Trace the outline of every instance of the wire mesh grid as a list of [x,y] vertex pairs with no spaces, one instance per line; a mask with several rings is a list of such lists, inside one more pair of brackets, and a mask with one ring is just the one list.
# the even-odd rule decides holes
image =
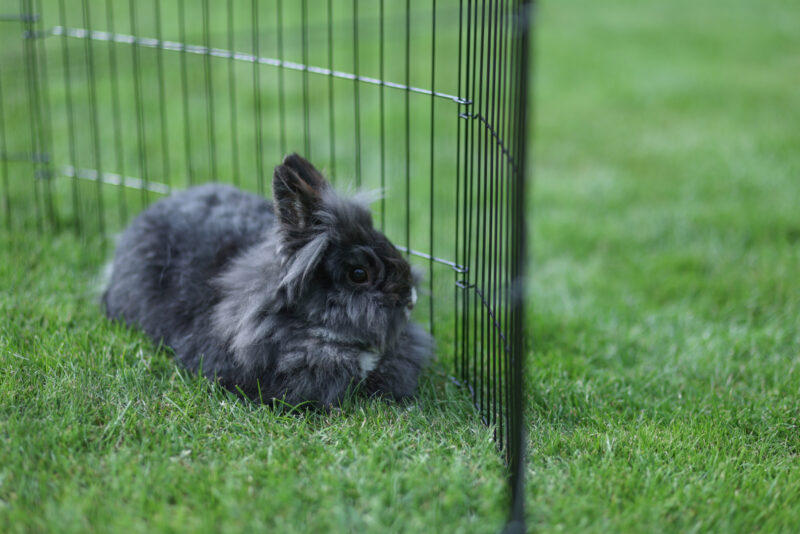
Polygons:
[[[339,187],[378,189],[383,193],[374,208],[377,223],[397,245],[426,270],[425,295],[420,317],[437,337],[441,359],[451,362],[455,381],[468,390],[483,421],[492,428],[510,467],[514,519],[522,519],[523,398],[523,334],[525,173],[529,38],[532,1],[519,0],[432,0],[425,2],[336,0],[162,1],[110,0],[25,0],[0,3],[0,183],[5,226],[34,226],[43,232],[69,227],[81,235],[114,233],[150,202],[176,189],[214,180],[265,193],[271,169],[287,152],[298,151],[322,168]],[[34,198],[34,212],[14,210],[22,196]]]

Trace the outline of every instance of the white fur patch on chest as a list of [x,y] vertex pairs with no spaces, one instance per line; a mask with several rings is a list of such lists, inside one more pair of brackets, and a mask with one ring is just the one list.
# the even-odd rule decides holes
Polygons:
[[369,351],[363,351],[359,354],[358,359],[359,364],[362,378],[366,377],[377,365],[380,358],[380,354],[377,351],[371,350]]
[[416,289],[412,287],[411,291],[410,302],[404,311],[406,319],[410,319],[412,309],[416,305],[417,299],[417,294]]

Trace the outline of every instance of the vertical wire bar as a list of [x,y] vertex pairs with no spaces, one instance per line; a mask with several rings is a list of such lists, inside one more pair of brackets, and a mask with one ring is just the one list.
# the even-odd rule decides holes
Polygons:
[[380,159],[381,163],[380,174],[380,181],[381,197],[380,201],[381,209],[380,222],[381,232],[385,229],[386,196],[385,185],[386,170],[385,159],[386,154],[385,149],[385,139],[386,135],[385,122],[385,48],[385,36],[384,32],[385,18],[385,9],[384,0],[380,0],[379,13],[379,77],[381,81],[381,85],[379,89],[380,138]]
[[[28,24],[30,51],[30,69],[32,92],[29,97],[34,109],[35,139],[35,159],[34,188],[37,196],[36,201],[42,203],[42,221],[36,224],[43,230],[45,213],[52,228],[52,219],[51,214],[47,207],[47,194],[42,191],[48,187],[44,184],[49,184],[48,163],[50,156],[45,140],[45,130],[44,126],[40,80],[39,57],[39,38],[37,32],[38,28],[36,23],[32,21]],[[28,0],[25,13],[33,13],[33,0]]]
[[434,142],[435,134],[435,68],[436,64],[435,60],[436,40],[436,0],[432,0],[431,51],[431,76],[430,123],[430,145],[429,149],[430,155],[429,194],[429,253],[431,257],[429,261],[429,271],[428,276],[430,297],[429,298],[429,329],[432,335],[434,334],[434,268],[433,256],[435,255],[434,246],[434,201],[435,197],[434,186],[435,156]]
[[[496,322],[500,317],[498,310],[498,246],[499,242],[498,225],[499,198],[498,194],[499,182],[498,158],[499,154],[498,148],[499,142],[495,138],[491,145],[491,158],[490,167],[491,171],[490,196],[489,246],[490,250],[489,285],[491,289],[490,301]],[[492,43],[491,104],[489,123],[497,129],[497,112],[498,108],[497,75],[499,59],[498,54],[498,36],[500,27],[499,16],[500,0],[495,0]],[[495,428],[495,440],[498,436],[497,426],[498,422],[497,400],[498,392],[498,358],[501,351],[500,336],[497,328],[489,322],[490,341],[492,350],[491,369],[491,400],[492,422]]]
[[[481,336],[482,342],[481,377],[482,411],[486,420],[487,424],[491,425],[491,401],[490,380],[492,352],[491,339],[492,322],[487,309],[491,300],[491,292],[487,260],[489,253],[489,242],[490,236],[486,233],[491,210],[490,187],[491,177],[489,164],[490,144],[491,140],[487,127],[481,127],[481,135],[482,147],[481,154],[483,171],[482,175],[481,214],[481,251],[480,255],[481,271],[481,280],[480,287],[483,294],[483,304],[481,308]],[[483,2],[481,56],[481,113],[484,118],[488,118],[491,99],[490,90],[490,78],[489,73],[491,37],[491,10],[492,0],[488,0],[488,11],[487,0]]]
[[[511,218],[513,197],[512,199],[513,167],[512,162],[507,156],[504,160],[505,188],[505,244],[504,271],[505,281],[504,300],[507,337],[511,340],[511,296],[510,292],[512,283],[511,272],[511,249],[512,245],[511,236],[512,231]],[[512,139],[513,118],[517,108],[511,93],[516,83],[515,69],[516,49],[512,44],[513,25],[509,36],[508,23],[513,14],[513,0],[509,0],[509,5],[506,10],[507,14],[506,19],[505,43],[507,59],[505,63],[503,80],[504,86],[503,90],[504,98],[503,106],[505,139]],[[506,452],[507,458],[511,437],[511,428],[513,424],[511,406],[511,354],[507,354],[505,360],[505,379],[506,427]]]
[[206,50],[204,58],[205,97],[207,108],[207,124],[209,148],[209,159],[212,180],[217,180],[219,175],[217,166],[216,135],[214,96],[212,85],[212,80],[210,31],[210,25],[209,0],[203,0],[202,25],[204,46]]
[[530,39],[530,19],[536,3],[531,0],[521,0],[518,4],[515,20],[517,30],[516,45],[519,50],[517,68],[519,77],[517,85],[518,97],[518,108],[516,130],[516,144],[515,159],[517,167],[517,185],[514,199],[516,239],[515,277],[513,294],[514,298],[513,348],[512,352],[515,378],[513,396],[514,402],[513,411],[517,414],[511,443],[513,447],[510,464],[511,470],[512,506],[510,522],[519,526],[519,530],[524,529],[524,473],[525,435],[523,423],[524,349],[524,313],[526,246],[526,233],[524,213],[526,200],[526,186],[525,182],[527,146],[528,76],[528,58]]
[[[512,74],[513,83],[511,89],[512,106],[515,112],[512,116],[508,134],[509,140],[509,152],[515,163],[518,155],[517,138],[517,126],[520,120],[524,120],[519,115],[520,104],[519,100],[523,95],[517,90],[522,73],[518,67],[519,54],[518,37],[519,25],[515,22],[512,28],[512,48],[514,59]],[[515,199],[512,198],[509,206],[510,216],[510,261],[509,275],[511,288],[509,292],[509,338],[513,345],[513,337],[519,334],[514,330],[517,311],[514,302],[514,286],[516,282],[517,242],[515,223]],[[511,368],[509,384],[511,390],[510,397],[510,428],[509,445],[507,453],[507,460],[510,466],[514,455],[514,447],[513,433],[515,428],[522,423],[520,419],[520,414],[513,409],[515,384],[517,380],[514,370],[514,364],[515,354],[513,348],[509,358]],[[509,188],[512,193],[512,197],[517,194],[517,187],[518,169],[510,164],[510,184]],[[519,9],[519,2],[515,2],[512,12],[517,18]]]
[[[481,127],[482,141],[482,149],[481,153],[483,166],[481,224],[481,287],[484,298],[482,309],[482,345],[484,352],[484,356],[482,360],[483,370],[482,389],[484,397],[483,411],[487,424],[491,426],[491,363],[493,355],[492,344],[492,321],[490,313],[491,300],[490,273],[490,265],[488,261],[490,253],[490,241],[491,237],[489,226],[491,218],[491,184],[492,180],[490,163],[491,145],[492,139],[488,129],[485,125]],[[491,65],[492,13],[492,6],[493,0],[486,0],[485,4],[486,8],[483,26],[485,33],[485,54],[481,74],[483,92],[481,114],[485,119],[489,117],[489,110],[491,105],[490,82]]]
[[[36,75],[35,42],[36,37],[34,24],[32,18],[21,19],[23,30],[23,51],[25,63],[25,77],[27,93],[28,111],[30,116],[29,127],[30,136],[31,158],[34,170],[32,182],[37,230],[40,234],[43,230],[43,222],[39,183],[41,159],[43,157],[40,137],[41,131],[40,111],[38,107],[38,102],[36,82]],[[27,0],[20,0],[20,9],[21,13],[31,13],[32,9]]]
[[405,230],[406,254],[407,258],[411,249],[410,234],[410,221],[411,217],[410,210],[410,93],[409,89],[410,85],[410,0],[406,0],[405,35],[405,83],[406,87],[405,94],[405,197]]
[[506,248],[504,242],[507,231],[504,224],[506,195],[505,190],[506,177],[505,170],[506,160],[502,149],[504,140],[508,137],[502,134],[507,120],[505,115],[506,93],[505,75],[508,58],[506,44],[507,24],[509,16],[508,0],[501,0],[500,13],[500,23],[498,41],[498,51],[499,63],[496,83],[498,98],[496,105],[496,115],[498,138],[495,147],[496,152],[497,186],[496,245],[496,256],[495,273],[497,294],[496,301],[496,312],[500,325],[497,335],[498,353],[498,362],[497,373],[498,387],[497,391],[498,401],[498,434],[501,442],[505,444],[506,421],[505,417],[507,406],[505,399],[505,385],[504,374],[508,333],[508,319],[505,310],[505,290],[507,283],[504,274],[504,257]]
[[328,53],[328,67],[330,74],[328,78],[329,114],[329,142],[331,177],[333,180],[336,174],[335,169],[336,159],[335,136],[335,114],[333,64],[333,55],[334,51],[333,36],[333,21],[332,0],[328,0],[327,7],[327,11],[328,33],[327,31],[328,43],[327,47]]
[[305,154],[306,158],[311,158],[311,135],[309,105],[309,77],[308,66],[309,62],[308,55],[308,33],[307,10],[307,0],[302,0],[301,8],[302,22],[302,61],[304,66],[302,75],[303,87],[302,95],[303,99],[304,133],[304,140]]
[[[96,82],[94,66],[93,39],[85,39],[85,60],[87,72],[89,77],[88,92],[89,99],[90,127],[92,139],[92,150],[96,173],[95,185],[98,214],[98,227],[101,235],[105,236],[105,221],[102,184],[102,175],[103,169],[100,145],[99,125],[98,120]],[[88,0],[83,0],[82,5],[84,25],[91,35],[92,27]]]
[[[281,158],[286,155],[287,151],[286,137],[285,98],[285,77],[284,68],[281,66],[278,70],[278,93],[279,129]],[[277,38],[278,60],[282,63],[284,59],[283,30],[283,4],[282,0],[278,0],[276,4],[277,14]]]
[[[108,57],[110,72],[112,115],[112,121],[114,133],[114,149],[116,170],[120,177],[120,183],[117,188],[118,196],[118,211],[121,225],[127,220],[127,204],[125,196],[125,177],[124,156],[120,110],[119,79],[115,44],[112,40],[108,40]],[[110,33],[115,33],[113,0],[106,0],[106,25]]]
[[[483,187],[478,186],[478,193],[481,198],[476,225],[476,234],[480,231],[479,244],[476,248],[476,264],[480,263],[480,282],[478,286],[481,291],[485,293],[485,262],[486,236],[485,225],[487,181],[487,174],[485,161],[486,141],[486,129],[479,126],[478,143],[479,175]],[[486,312],[485,307],[481,301],[475,303],[479,308],[479,316],[480,354],[478,384],[480,412],[485,419],[486,402],[484,402],[485,392],[486,342],[485,344]],[[486,4],[486,0],[483,0],[481,5],[480,58],[478,64],[480,68],[477,112],[484,115],[487,106],[484,88],[486,84],[485,66]]]
[[185,6],[185,0],[179,0],[178,5],[179,39],[181,43],[180,65],[183,121],[184,154],[186,173],[186,178],[189,186],[194,183],[194,175],[192,165],[192,139],[190,122],[189,105],[188,73],[187,68],[186,33]]
[[[259,194],[264,194],[264,169],[262,149],[262,128],[261,105],[261,88],[259,62],[253,61],[253,75],[254,97],[256,111],[254,119],[256,159],[257,169],[257,190]],[[251,0],[252,28],[252,39],[253,53],[256,58],[260,55],[259,47],[258,20],[258,0]],[[280,20],[278,26],[281,27]]]
[[[51,150],[53,146],[52,137],[53,124],[50,104],[49,73],[46,48],[44,39],[37,39],[35,45],[38,49],[36,56],[39,61],[39,73],[37,77],[39,89],[39,102],[43,120],[41,124],[41,136],[43,148],[43,152],[47,154],[47,159],[43,163],[42,175],[44,179],[44,188],[46,209],[51,228],[59,229],[59,218],[53,198],[52,185],[55,175],[52,167],[53,161]],[[41,0],[36,0],[35,4],[38,15],[37,31],[44,36],[44,15]]]
[[[235,59],[233,54],[229,57],[228,66],[229,113],[231,134],[231,150],[233,177],[233,183],[238,186],[239,182],[240,167],[238,145],[238,123],[236,96],[235,71]],[[232,0],[227,0],[227,43],[228,49],[232,52],[235,50],[234,34],[234,12]]]
[[9,174],[8,167],[8,153],[5,120],[4,102],[2,84],[2,65],[0,65],[0,177],[2,178],[3,192],[3,206],[6,229],[11,231],[12,225],[10,194]]
[[[67,117],[68,143],[69,147],[70,163],[73,169],[77,170],[79,166],[78,164],[76,143],[75,138],[75,131],[74,108],[73,104],[69,47],[66,32],[62,36],[61,42],[62,54],[62,67],[64,74],[64,86]],[[72,192],[73,215],[75,223],[75,231],[78,235],[82,234],[81,205],[79,185],[77,172],[74,172],[71,180]],[[66,17],[65,0],[59,0],[59,18],[61,27],[68,27]]]
[[[484,351],[483,363],[485,367],[484,381],[485,409],[487,425],[492,426],[492,389],[491,379],[492,363],[494,358],[493,329],[491,314],[492,297],[491,276],[491,226],[493,204],[492,191],[493,179],[491,163],[492,147],[492,138],[488,128],[484,124],[481,128],[483,143],[483,192],[482,196],[483,206],[481,213],[482,221],[481,286],[484,297],[482,321],[483,328],[482,335]],[[486,31],[486,54],[481,77],[483,83],[482,114],[487,123],[490,119],[490,111],[493,100],[491,89],[491,70],[494,63],[491,48],[494,29],[493,24],[493,8],[494,0],[486,0],[487,7],[483,26]]]
[[[149,203],[149,193],[148,189],[149,181],[149,177],[146,153],[146,140],[145,123],[142,96],[139,49],[139,44],[134,41],[131,46],[133,60],[134,94],[136,113],[138,153],[140,172],[144,186],[141,190],[142,209]],[[137,19],[135,6],[136,0],[129,0],[130,30],[132,35],[137,35]]]
[[[488,208],[485,214],[487,238],[485,245],[486,277],[486,297],[487,301],[486,330],[487,345],[489,349],[489,357],[487,361],[487,403],[488,419],[496,441],[496,382],[497,338],[495,296],[494,261],[494,227],[497,209],[496,186],[497,175],[495,171],[497,142],[488,126],[485,130],[486,140],[486,159],[488,194],[487,202]],[[496,106],[495,73],[497,63],[496,48],[498,0],[489,0],[489,16],[490,24],[488,33],[486,77],[487,92],[486,107],[487,111],[486,116],[487,123],[494,127],[493,120]]]
[[355,176],[357,188],[361,186],[361,153],[360,112],[360,83],[358,79],[359,75],[359,51],[358,44],[359,40],[358,29],[359,20],[358,19],[358,0],[353,0],[352,6],[353,10],[353,61],[355,77],[353,81],[354,99],[355,140]]
[[[464,121],[470,108],[466,105],[462,105],[459,109],[458,120],[458,129],[460,136],[458,145],[461,151],[460,176],[459,180],[461,196],[456,205],[462,207],[460,225],[456,230],[456,241],[461,243],[458,263],[466,268],[464,273],[455,273],[457,286],[460,278],[462,286],[469,287],[469,262],[466,253],[468,245],[467,240],[468,186],[467,188],[469,150],[468,143],[468,126]],[[472,101],[472,96],[469,91],[469,72],[471,13],[471,0],[460,0],[459,27],[459,38],[460,44],[459,59],[459,97],[465,100]],[[469,331],[468,326],[468,304],[469,298],[467,289],[461,288],[458,299],[461,313],[456,316],[460,318],[461,328],[459,341],[460,363],[460,371],[459,376],[463,382],[467,380],[468,366],[467,344]]]
[[[482,274],[484,281],[482,285],[484,293],[485,321],[484,339],[487,352],[485,360],[486,370],[485,380],[486,386],[486,403],[487,421],[490,426],[494,425],[493,416],[493,383],[492,379],[495,356],[494,333],[493,321],[490,314],[493,308],[492,265],[491,261],[492,249],[492,224],[494,209],[494,196],[493,151],[494,143],[487,127],[482,128],[485,140],[484,149],[484,193],[483,230],[484,234],[483,251],[481,260],[483,265]],[[493,16],[493,5],[497,6],[495,0],[488,0],[488,17],[486,25],[488,26],[487,51],[484,80],[485,86],[485,108],[484,118],[491,125],[491,110],[494,105],[492,70],[497,61],[492,48],[493,38],[496,28],[496,22]]]
[[[472,361],[470,381],[473,388],[473,400],[477,407],[479,396],[479,391],[475,389],[478,381],[478,341],[478,325],[477,321],[480,303],[475,288],[477,287],[478,277],[477,250],[478,244],[473,236],[477,235],[476,208],[477,201],[476,196],[476,181],[480,179],[476,174],[476,161],[479,156],[479,146],[476,150],[476,143],[478,135],[475,131],[475,120],[469,120],[470,132],[470,182],[469,201],[470,205],[469,222],[469,245],[470,251],[469,264],[472,271],[470,278],[470,285],[473,290],[472,297],[472,304],[470,309],[472,317],[471,332],[472,339],[470,345],[472,356]],[[478,12],[478,0],[474,1],[474,27],[473,42],[471,92],[473,103],[471,114],[477,109],[478,104],[476,87],[478,66],[477,62],[478,54],[478,33],[479,29]]]
[[160,0],[154,0],[155,22],[155,26],[156,37],[159,42],[156,59],[157,61],[157,71],[158,91],[160,118],[160,131],[162,162],[162,175],[161,179],[170,190],[172,186],[171,180],[170,157],[169,145],[170,141],[168,132],[166,103],[165,92],[165,81],[163,52],[164,50],[162,28],[161,5]]
[[[466,181],[464,191],[466,201],[464,233],[465,253],[465,260],[463,264],[468,269],[465,275],[467,288],[472,287],[475,267],[472,261],[472,235],[474,187],[474,122],[471,118],[472,110],[476,108],[474,87],[475,81],[475,59],[477,55],[473,49],[473,44],[477,45],[477,20],[473,23],[473,0],[468,0],[466,79],[468,99],[473,102],[467,115],[468,122],[465,128],[465,175]],[[469,294],[465,294],[464,307],[465,355],[466,363],[465,367],[466,371],[465,380],[471,385],[473,381],[473,374],[476,367],[476,356],[477,348],[475,335],[475,315],[477,300],[476,294],[470,299]],[[475,4],[475,20],[477,17],[477,0]],[[470,325],[470,314],[473,320]]]
[[[486,363],[486,409],[489,423],[497,440],[495,387],[495,368],[497,361],[497,329],[495,325],[496,316],[492,317],[495,311],[494,248],[494,223],[497,210],[495,191],[497,176],[495,172],[495,154],[496,142],[488,126],[484,131],[486,142],[486,158],[483,165],[486,170],[485,184],[488,190],[485,200],[487,208],[484,214],[484,223],[486,235],[483,258],[485,266],[486,327],[485,336],[488,353]],[[497,65],[497,57],[495,48],[497,33],[497,12],[498,0],[489,0],[489,21],[486,64],[486,122],[494,127],[493,121],[496,98],[494,73]]]
[[[456,139],[455,208],[454,256],[459,264],[465,265],[460,255],[459,241],[461,220],[460,215],[460,203],[461,167],[461,118],[456,116],[456,127],[457,135]],[[454,361],[454,376],[459,376],[463,367],[463,352],[460,352],[459,334],[463,335],[459,328],[458,312],[461,292],[457,290],[454,293],[454,337],[453,352],[455,356]],[[463,30],[464,23],[463,18],[463,0],[459,0],[458,50],[457,65],[457,97],[463,98],[462,90]],[[461,273],[454,272],[456,284]],[[459,116],[461,108],[459,103]]]
[[[503,331],[508,339],[508,293],[509,279],[507,275],[509,230],[508,223],[508,173],[508,159],[501,154],[500,158],[499,177],[500,185],[498,195],[498,208],[501,212],[500,220],[498,224],[499,230],[498,246],[501,250],[498,268],[501,291],[498,296],[500,303],[498,310],[498,316],[502,316]],[[509,139],[507,132],[508,118],[506,106],[507,102],[508,44],[508,21],[511,15],[508,4],[508,0],[504,0],[502,11],[503,21],[501,37],[500,66],[500,108],[498,112],[498,134],[503,141]],[[508,410],[509,404],[508,391],[508,354],[506,350],[507,343],[503,342],[501,346],[500,367],[498,371],[500,388],[500,408],[498,433],[500,440],[500,449],[505,451],[508,440]]]

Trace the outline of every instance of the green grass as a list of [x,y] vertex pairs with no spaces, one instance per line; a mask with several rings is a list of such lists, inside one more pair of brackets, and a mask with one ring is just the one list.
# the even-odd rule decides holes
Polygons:
[[45,531],[265,531],[425,531],[425,525],[449,525],[461,531],[490,531],[502,522],[504,497],[503,466],[488,432],[460,393],[439,370],[424,379],[420,402],[408,406],[355,400],[330,415],[267,409],[241,401],[197,377],[179,370],[164,352],[157,352],[143,335],[104,321],[91,289],[96,283],[97,267],[104,258],[98,242],[78,243],[69,233],[45,240],[24,233],[0,237],[0,315],[5,318],[0,328],[0,399],[0,529],[4,532]]
[[604,532],[627,531],[721,532],[794,531],[800,519],[800,130],[800,96],[797,86],[800,9],[790,2],[586,2],[543,2],[539,40],[533,245],[535,255],[530,321],[533,343],[528,389],[533,406],[528,497],[531,526],[544,531]]
[[[640,2],[542,1],[539,21],[532,224],[533,259],[528,317],[530,340],[528,384],[530,454],[526,495],[530,527],[547,532],[793,532],[800,520],[800,95],[798,91],[800,7],[789,0]],[[489,436],[440,364],[423,379],[419,401],[410,407],[354,400],[332,415],[277,412],[241,402],[177,367],[140,334],[105,322],[95,302],[96,276],[108,253],[97,238],[77,239],[68,231],[42,238],[30,223],[33,205],[20,177],[13,185],[12,201],[28,219],[0,237],[0,531],[326,531],[491,532],[501,526],[506,506],[502,464]],[[25,132],[25,108],[6,109],[9,122]],[[5,48],[1,70],[7,100],[11,50]],[[24,176],[21,164],[11,164],[12,178]],[[174,165],[179,168],[182,148],[178,139]]]

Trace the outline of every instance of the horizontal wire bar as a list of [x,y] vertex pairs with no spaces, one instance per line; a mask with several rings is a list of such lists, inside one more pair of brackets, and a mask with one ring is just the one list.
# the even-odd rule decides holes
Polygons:
[[[133,177],[126,177],[119,174],[108,172],[102,172],[100,176],[100,182],[111,185],[123,185],[130,188],[140,190],[145,190],[161,194],[169,194],[172,190],[165,184],[149,181],[145,184],[143,180]],[[66,177],[73,178],[78,178],[93,181],[97,181],[98,177],[98,172],[94,169],[77,169],[70,165],[66,165],[61,168],[61,174]]]
[[468,268],[451,261],[435,257],[423,252],[418,251],[399,245],[395,245],[395,247],[402,252],[448,266],[452,268],[455,272],[462,273],[468,272]]
[[461,289],[473,289],[480,299],[483,305],[486,309],[492,320],[494,326],[503,342],[503,347],[507,354],[511,354],[512,350],[504,333],[501,325],[495,314],[494,310],[485,298],[483,292],[474,284],[467,284],[464,280],[459,280],[454,284]]
[[473,102],[457,96],[379,79],[315,66],[272,58],[264,57],[217,48],[211,48],[172,41],[159,41],[158,39],[137,37],[132,35],[90,30],[79,28],[66,28],[62,26],[56,26],[51,29],[50,35],[65,36],[80,39],[88,39],[125,44],[136,44],[143,47],[158,48],[174,51],[184,51],[189,53],[231,59],[300,71],[349,80],[355,80],[365,83],[409,91],[415,93],[442,98],[463,105],[469,105]]
[[[139,178],[123,176],[119,174],[110,172],[102,172],[100,176],[100,181],[105,184],[118,186],[123,185],[128,188],[140,190],[145,189],[149,191],[161,194],[169,194],[174,191],[166,184],[156,182],[148,181],[147,184]],[[396,245],[397,249],[403,252],[448,266],[458,273],[466,273],[468,268],[446,259],[434,257],[424,252],[414,250],[410,250],[400,245]],[[77,169],[73,166],[69,165],[61,166],[61,175],[70,178],[77,178],[92,181],[97,181],[98,174],[97,170],[82,168]]]

